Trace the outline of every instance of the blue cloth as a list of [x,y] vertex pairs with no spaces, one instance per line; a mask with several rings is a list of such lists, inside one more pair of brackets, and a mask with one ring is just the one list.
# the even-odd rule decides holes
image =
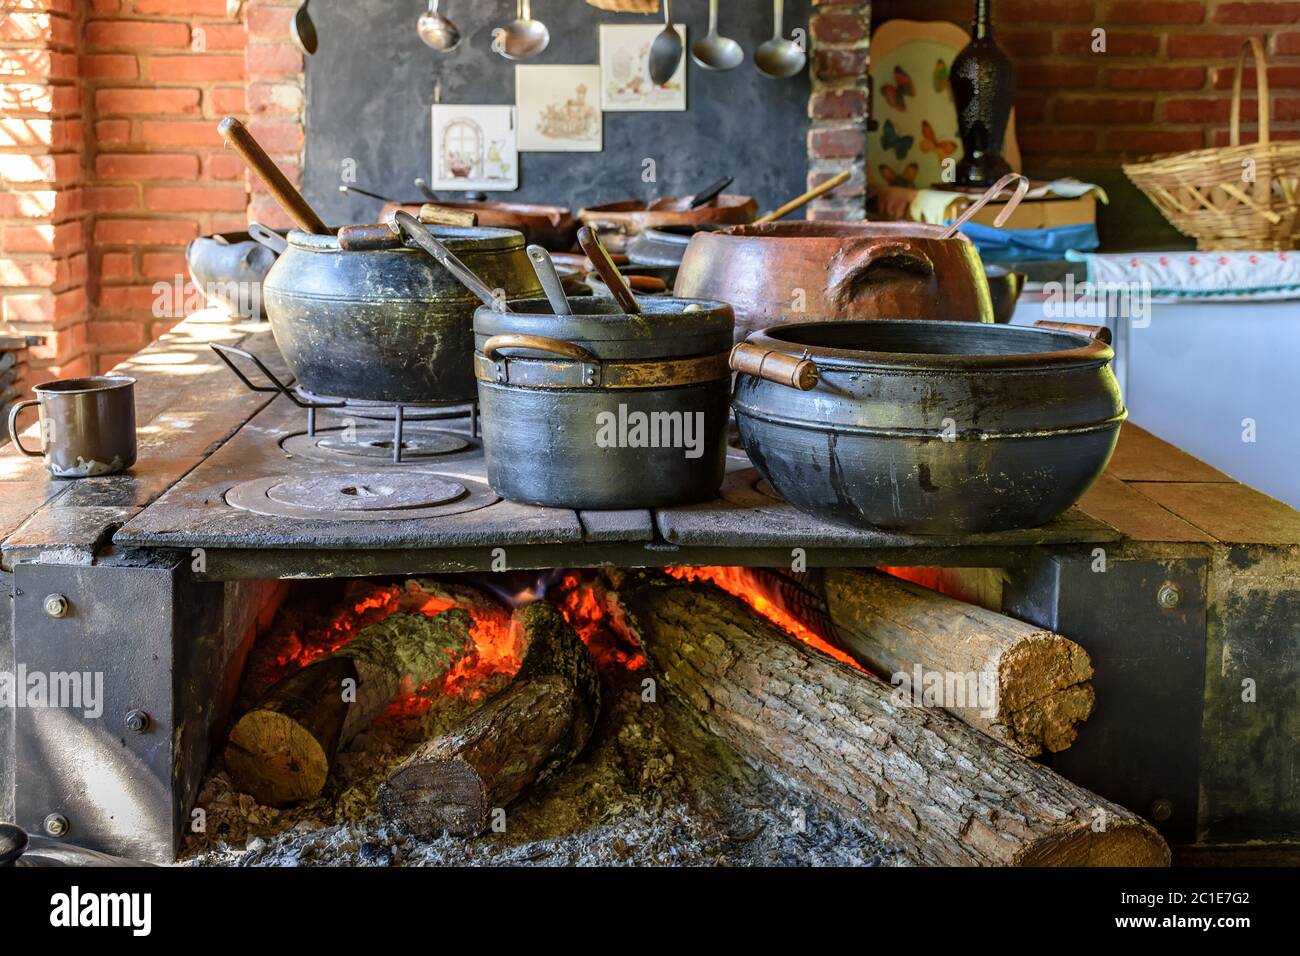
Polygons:
[[1089,252],[1099,248],[1099,240],[1095,224],[1083,224],[1041,229],[1000,229],[968,222],[961,229],[976,245],[985,260],[1008,262],[1062,260],[1068,251]]

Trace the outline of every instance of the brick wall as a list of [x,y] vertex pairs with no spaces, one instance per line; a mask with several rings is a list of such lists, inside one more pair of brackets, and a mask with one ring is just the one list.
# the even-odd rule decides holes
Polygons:
[[[1274,138],[1300,138],[1300,1],[1287,0],[993,0],[995,36],[1016,63],[1020,85],[1017,128],[1026,168],[1117,164],[1120,160],[1152,153],[1193,149],[1226,143],[1233,70],[1241,41],[1250,34],[1267,37]],[[969,29],[972,0],[875,0],[875,23],[894,18],[954,20]],[[1255,116],[1254,70],[1247,74],[1246,141],[1253,141]],[[1094,52],[1094,29],[1104,30],[1105,52]]]
[[4,97],[0,128],[0,175],[6,192],[0,204],[0,291],[4,326],[47,335],[47,343],[34,351],[31,381],[105,371],[171,327],[180,316],[156,311],[153,285],[185,275],[184,246],[195,235],[242,228],[250,216],[280,226],[283,216],[252,185],[239,158],[224,149],[215,125],[227,112],[241,116],[295,182],[300,176],[302,151],[303,61],[288,40],[288,22],[297,0],[246,0],[235,19],[229,18],[227,0],[9,0],[0,28]]
[[86,332],[87,296],[86,215],[83,208],[84,101],[77,84],[77,50],[80,33],[80,4],[75,0],[10,0],[7,15],[0,19],[0,186],[0,326],[43,334],[45,342],[31,351],[28,384],[50,376],[46,368],[68,375],[87,374],[91,369]]
[[815,0],[809,25],[811,93],[809,107],[810,125],[808,137],[809,187],[816,186],[847,167],[853,172],[850,180],[809,206],[809,219],[861,219],[865,217],[865,127],[868,111],[866,72],[872,3],[847,3],[834,0]]

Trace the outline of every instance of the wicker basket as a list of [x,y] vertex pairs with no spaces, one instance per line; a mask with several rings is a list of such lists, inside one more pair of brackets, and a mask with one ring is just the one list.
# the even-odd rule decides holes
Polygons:
[[[1252,36],[1243,43],[1235,73],[1230,123],[1230,145],[1175,154],[1123,166],[1124,171],[1176,229],[1196,239],[1200,250],[1284,250],[1300,246],[1300,141],[1270,142],[1270,113],[1267,69],[1260,41]],[[1240,145],[1242,81],[1247,48],[1253,53],[1256,68],[1259,111],[1257,144]]]

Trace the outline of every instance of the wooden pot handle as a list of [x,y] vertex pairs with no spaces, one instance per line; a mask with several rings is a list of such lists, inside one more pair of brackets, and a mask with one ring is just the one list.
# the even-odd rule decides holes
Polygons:
[[781,385],[803,391],[812,390],[819,378],[819,370],[811,359],[800,359],[781,351],[766,349],[747,343],[740,343],[733,347],[729,357],[729,364],[732,370],[757,377]]
[[525,349],[542,352],[571,360],[592,363],[599,363],[599,357],[578,345],[554,338],[531,334],[510,333],[491,336],[483,345],[483,354],[490,361],[499,361],[499,350],[510,348]]
[[831,269],[827,288],[833,305],[842,308],[851,303],[874,270],[887,264],[930,278],[935,274],[934,263],[928,255],[905,239],[882,237],[866,241],[865,245],[837,257]]
[[240,156],[300,229],[311,234],[328,235],[332,233],[301,194],[292,185],[241,122],[232,116],[226,116],[218,126],[219,132],[225,140]]
[[1086,336],[1107,345],[1112,345],[1112,333],[1109,327],[1082,323],[1063,322],[1043,319],[1035,321],[1034,326],[1038,328],[1070,332]]

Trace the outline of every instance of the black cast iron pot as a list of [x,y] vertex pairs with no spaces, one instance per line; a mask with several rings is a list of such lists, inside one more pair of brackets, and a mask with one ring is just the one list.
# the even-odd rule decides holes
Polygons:
[[624,315],[610,298],[570,298],[574,316],[555,316],[544,299],[516,303],[514,314],[481,307],[475,314],[475,362],[488,481],[495,492],[510,500],[545,506],[593,509],[644,508],[704,500],[714,497],[724,476],[730,375],[727,362],[734,320],[731,308],[719,302],[653,297],[639,299],[644,315]]
[[837,524],[931,534],[965,534],[1032,527],[1049,521],[1076,502],[1106,467],[1126,414],[1110,364],[1113,354],[1104,328],[1095,339],[1079,332],[948,321],[880,320],[872,322],[820,322],[770,327],[752,334],[733,352],[732,365],[738,372],[733,403],[738,427],[750,458],[772,487],[797,509]]
[[[315,394],[395,403],[430,404],[470,401],[475,393],[473,373],[473,314],[479,300],[426,253],[412,246],[361,252],[341,250],[337,237],[294,231],[288,235],[288,246],[262,282],[265,307],[279,350],[301,385]],[[522,235],[515,230],[434,226],[428,230],[493,289],[503,289],[507,301],[537,296],[542,291],[526,254]]]

